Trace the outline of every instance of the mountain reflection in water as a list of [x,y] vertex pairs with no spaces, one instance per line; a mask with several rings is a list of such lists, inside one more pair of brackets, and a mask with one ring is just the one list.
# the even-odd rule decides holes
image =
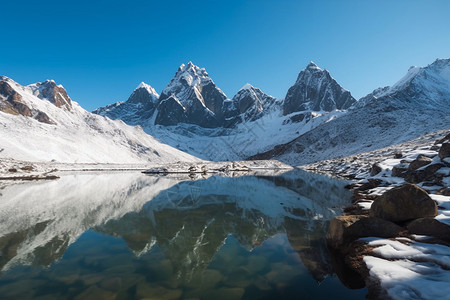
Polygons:
[[139,299],[147,298],[180,299],[190,298],[205,299],[218,298],[239,299],[298,298],[299,294],[308,291],[309,299],[331,297],[338,293],[348,299],[361,299],[365,292],[346,290],[335,277],[327,278],[333,271],[324,238],[329,220],[340,213],[340,208],[348,203],[351,194],[343,188],[345,182],[296,170],[280,176],[238,177],[214,177],[193,181],[170,177],[156,177],[133,173],[89,174],[67,175],[56,181],[19,184],[5,187],[0,192],[0,294],[7,299]]

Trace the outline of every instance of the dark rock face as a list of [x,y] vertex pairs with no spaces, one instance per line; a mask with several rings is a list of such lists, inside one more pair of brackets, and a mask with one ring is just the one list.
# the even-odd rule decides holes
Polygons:
[[[211,128],[220,126],[224,122],[223,111],[223,104],[227,97],[214,83],[205,70],[198,67],[189,62],[187,66],[181,65],[174,77],[161,94],[158,104],[158,111],[155,123],[161,125],[170,124],[175,125],[179,123],[188,123]],[[168,98],[173,98],[184,109],[184,115],[179,112],[172,114],[170,116],[163,114],[167,112],[167,107],[160,108],[161,105],[165,106],[168,104],[163,104]]]
[[187,116],[183,106],[173,97],[170,97],[159,103],[158,108],[158,113],[156,117],[155,123],[161,125],[170,126],[175,125],[181,122],[187,122]]
[[422,218],[414,220],[410,223],[407,227],[410,233],[422,235],[427,235],[450,241],[450,226],[439,221],[433,218]]
[[72,101],[68,95],[66,91],[62,86],[58,86],[55,82],[51,80],[46,81],[41,83],[36,84],[37,89],[34,91],[35,95],[42,99],[47,99],[56,106],[62,108],[60,107],[65,107],[70,110],[72,109]]
[[156,99],[155,95],[150,93],[147,89],[143,88],[137,88],[139,89],[135,89],[128,99],[127,102],[135,104],[141,104],[143,110],[149,110],[154,108],[155,106]]
[[231,102],[231,109],[224,107],[225,115],[228,118],[232,117],[239,118],[238,122],[239,121],[247,120],[252,121],[256,120],[263,116],[268,110],[276,104],[276,99],[271,96],[266,94],[259,89],[254,87],[247,83],[243,88],[241,88],[238,92],[233,98]]
[[322,111],[320,110],[329,111],[337,109],[347,109],[357,101],[351,96],[350,92],[345,90],[332,78],[327,70],[322,70],[313,63],[311,62],[299,75],[296,82],[288,91],[285,100],[283,110],[284,116],[293,112],[307,110]]
[[375,199],[370,210],[370,216],[384,219],[393,222],[401,222],[426,217],[435,217],[437,214],[437,205],[428,195],[426,191],[415,185],[411,184],[407,184],[400,187],[394,188]]
[[431,163],[432,161],[432,159],[423,155],[419,155],[415,160],[411,162],[408,169],[409,171],[413,171],[418,169]]
[[401,227],[389,221],[375,217],[369,217],[362,215],[350,215],[348,216],[340,216],[335,218],[331,221],[327,237],[328,244],[334,249],[338,249],[359,238],[372,236],[388,238],[391,237],[396,237],[404,229]]
[[440,149],[438,154],[440,159],[443,160],[445,158],[450,157],[450,143],[443,143]]
[[372,165],[370,173],[370,176],[374,176],[380,173],[382,170],[381,166],[377,163],[376,163]]

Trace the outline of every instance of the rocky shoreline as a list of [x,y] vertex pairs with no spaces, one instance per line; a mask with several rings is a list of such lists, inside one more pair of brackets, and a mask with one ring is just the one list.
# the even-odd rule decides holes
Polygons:
[[[364,170],[357,168],[357,159],[350,158],[327,162],[328,166],[340,166],[333,170],[333,175],[339,174],[343,177],[352,178],[354,182],[347,186],[354,194],[351,206],[344,209],[345,213],[331,221],[327,239],[332,254],[335,258],[337,274],[343,283],[352,288],[368,287],[368,299],[404,299],[408,298],[432,299],[449,291],[444,284],[449,276],[450,264],[448,257],[450,252],[450,136],[449,131],[438,133],[439,138],[435,142],[430,141],[431,134],[420,145],[416,144],[411,148],[403,147],[401,153],[390,146],[391,156],[371,163],[371,167]],[[433,290],[427,288],[431,283],[439,286],[439,280],[443,281],[441,289]],[[418,267],[429,267],[428,273],[422,274]],[[423,280],[411,279],[414,275],[424,275]],[[430,274],[440,274],[440,279],[430,278]],[[408,267],[403,267],[406,262]]]

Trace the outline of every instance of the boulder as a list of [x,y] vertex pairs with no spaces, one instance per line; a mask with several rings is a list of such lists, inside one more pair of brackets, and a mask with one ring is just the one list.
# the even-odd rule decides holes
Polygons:
[[425,190],[413,184],[406,184],[392,189],[375,199],[370,209],[369,215],[372,217],[378,217],[393,222],[400,222],[427,217],[435,217],[437,214],[437,205],[429,196]]
[[405,176],[405,172],[407,171],[409,166],[407,164],[403,163],[393,166],[392,171],[392,176],[395,177],[403,177]]
[[443,176],[444,175],[436,172],[441,168],[446,166],[445,165],[441,163],[436,163],[438,164],[431,164],[429,165],[423,169],[411,171],[409,170],[405,172],[402,176],[403,177],[404,177],[406,182],[413,183],[419,183],[425,181],[433,181],[437,182],[441,180]]
[[408,170],[413,171],[418,169],[431,163],[432,161],[432,159],[428,157],[423,155],[419,155],[417,158],[410,163]]
[[372,165],[370,173],[370,176],[374,176],[380,173],[382,170],[381,166],[377,163],[376,163]]
[[443,160],[445,158],[450,157],[450,143],[443,143],[440,149],[438,154],[440,159]]
[[391,222],[375,217],[369,217],[362,215],[351,215],[347,216],[340,216],[333,219],[330,223],[329,230],[327,234],[327,241],[330,246],[335,249],[340,249],[345,251],[345,245],[347,245],[351,242],[359,238],[373,236],[386,238],[395,237],[399,235],[403,228]]
[[375,188],[379,186],[383,183],[383,181],[379,179],[372,179],[370,178],[366,181],[368,182],[363,183],[358,189],[360,191],[366,191]]
[[394,158],[397,159],[404,157],[403,156],[402,152],[395,152],[394,154]]
[[450,241],[450,226],[439,221],[433,218],[422,218],[412,221],[407,227],[409,232],[414,234],[425,235],[431,236]]
[[442,144],[446,142],[450,142],[450,134],[449,132],[446,136],[441,139],[436,141],[435,144],[435,145]]

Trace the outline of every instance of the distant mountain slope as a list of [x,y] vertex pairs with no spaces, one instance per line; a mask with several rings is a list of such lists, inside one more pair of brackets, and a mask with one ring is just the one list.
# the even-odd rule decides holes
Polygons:
[[82,108],[68,96],[64,88],[52,81],[23,86],[2,75],[0,79],[0,157],[22,160],[95,163],[138,163],[153,162],[157,163],[172,162],[180,160],[193,162],[196,158],[159,142],[147,134],[140,127],[131,127],[120,121],[114,121],[88,112]]
[[319,126],[288,143],[280,145],[269,151],[251,157],[251,158],[264,159],[272,158],[296,165],[373,150],[409,140],[420,135],[442,129],[450,129],[450,59],[439,59],[426,67],[421,68],[415,67],[411,68],[405,77],[391,87],[376,90],[356,103],[348,113],[337,119]]

